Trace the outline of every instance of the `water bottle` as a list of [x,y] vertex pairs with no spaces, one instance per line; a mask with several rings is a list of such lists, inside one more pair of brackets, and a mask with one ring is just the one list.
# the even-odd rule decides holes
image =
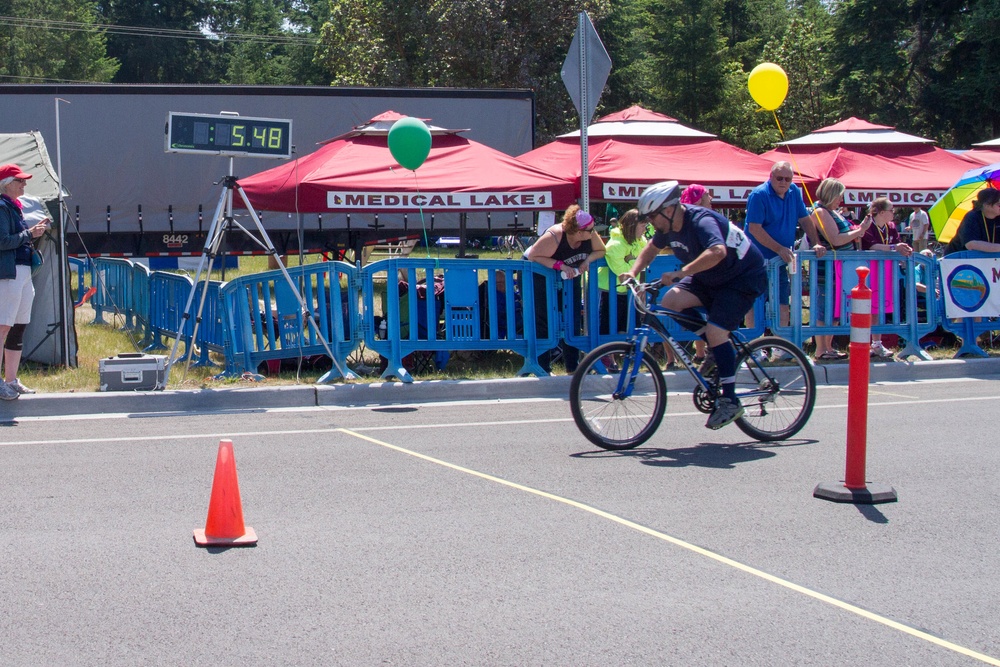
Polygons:
[[788,271],[789,275],[795,275],[798,271],[798,260],[797,253],[792,248],[792,259],[788,266]]

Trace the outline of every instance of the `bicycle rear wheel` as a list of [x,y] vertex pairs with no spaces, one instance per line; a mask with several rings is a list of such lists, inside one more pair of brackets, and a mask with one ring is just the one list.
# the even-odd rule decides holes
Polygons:
[[779,337],[769,336],[751,341],[747,346],[747,353],[738,358],[736,376],[736,393],[746,412],[735,423],[746,434],[760,441],[774,441],[788,439],[800,431],[806,424],[814,407],[816,395],[816,383],[812,367],[804,353],[794,344]]
[[634,384],[628,388],[631,372],[637,360],[636,346],[626,342],[612,342],[597,347],[583,359],[573,377],[570,388],[570,404],[575,423],[588,440],[602,448],[610,450],[631,449],[645,442],[655,433],[665,413],[667,396],[665,381],[655,360],[647,353],[642,354]]

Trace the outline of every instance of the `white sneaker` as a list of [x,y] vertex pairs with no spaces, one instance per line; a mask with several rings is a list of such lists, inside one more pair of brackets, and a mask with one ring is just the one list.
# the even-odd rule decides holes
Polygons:
[[791,355],[786,350],[782,349],[772,349],[770,356],[770,360],[773,364],[781,361],[790,359]]
[[37,393],[36,390],[27,387],[20,382],[19,378],[14,378],[16,379],[6,384],[13,389],[19,394],[33,394]]
[[742,416],[746,410],[737,402],[733,402],[729,398],[721,397],[717,400],[715,408],[709,417],[706,423],[707,428],[715,430],[719,429],[731,423]]
[[7,383],[0,381],[0,400],[16,400],[21,395],[12,387]]
[[870,355],[871,357],[875,357],[883,359],[893,359],[894,353],[886,348],[884,346],[880,341],[871,344]]

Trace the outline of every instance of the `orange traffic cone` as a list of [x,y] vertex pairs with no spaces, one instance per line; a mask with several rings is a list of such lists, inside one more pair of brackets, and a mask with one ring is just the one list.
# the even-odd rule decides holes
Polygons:
[[257,536],[253,528],[244,525],[244,521],[233,449],[232,440],[221,440],[219,448],[205,530],[194,529],[194,540],[198,546],[251,546],[257,544]]

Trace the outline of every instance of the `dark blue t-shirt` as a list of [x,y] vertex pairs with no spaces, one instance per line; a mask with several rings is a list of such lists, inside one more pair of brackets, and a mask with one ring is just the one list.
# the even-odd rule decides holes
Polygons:
[[989,220],[986,219],[981,210],[973,209],[965,215],[953,239],[949,244],[945,252],[946,255],[955,252],[966,250],[966,245],[971,241],[979,240],[994,243],[1000,243],[1000,217]]
[[[2,206],[7,207],[11,216],[15,222],[17,229],[10,229],[11,234],[17,234],[29,228],[24,219],[20,209],[14,201],[5,195],[3,195]],[[32,254],[32,245],[29,243],[25,243],[14,249],[15,263],[17,265],[31,266]]]
[[713,267],[694,276],[696,280],[710,286],[723,285],[738,277],[755,273],[763,273],[765,269],[763,257],[744,232],[724,216],[712,210],[697,206],[687,206],[684,215],[684,224],[679,232],[656,232],[652,241],[657,248],[663,249],[669,245],[678,259],[684,264],[690,263],[709,247],[725,244],[727,250],[726,258]]

